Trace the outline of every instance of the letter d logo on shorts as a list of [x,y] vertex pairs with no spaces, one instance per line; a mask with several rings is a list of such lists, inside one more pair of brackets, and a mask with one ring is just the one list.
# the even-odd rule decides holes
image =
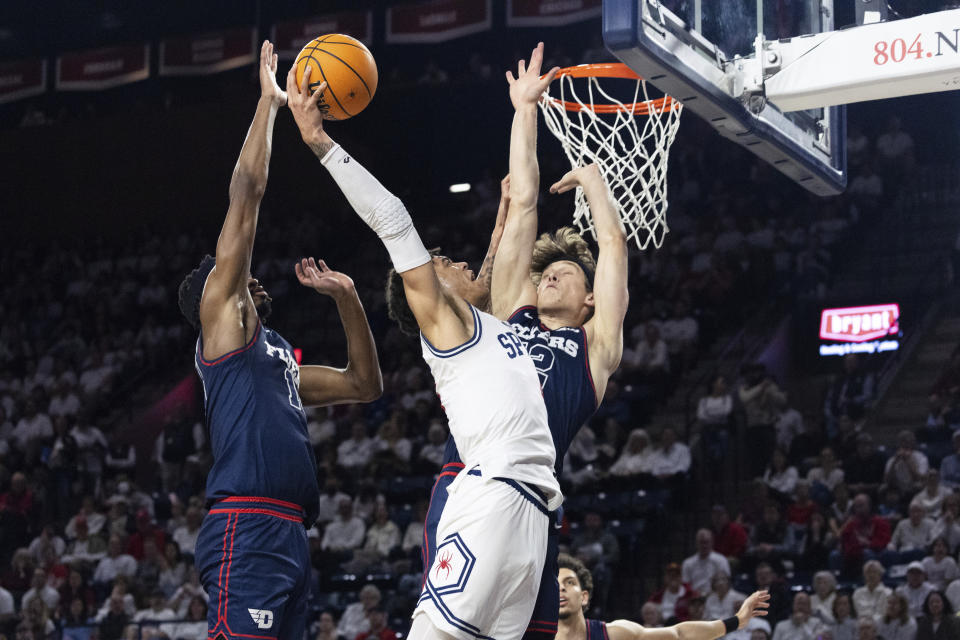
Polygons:
[[254,622],[261,629],[269,629],[272,627],[273,619],[273,613],[269,610],[262,610],[247,608]]

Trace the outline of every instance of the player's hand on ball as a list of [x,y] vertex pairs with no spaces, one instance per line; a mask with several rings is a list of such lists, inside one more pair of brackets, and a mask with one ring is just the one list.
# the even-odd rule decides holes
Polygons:
[[318,262],[311,257],[302,259],[299,263],[295,264],[295,272],[300,283],[315,290],[320,293],[335,298],[352,293],[354,289],[354,282],[350,277],[344,274],[330,269],[322,259]]
[[596,164],[591,163],[583,167],[579,167],[568,172],[557,182],[550,187],[550,192],[556,194],[564,193],[578,186],[584,186],[591,182],[602,181],[602,177]]
[[279,86],[276,79],[276,74],[278,57],[274,50],[273,44],[266,39],[261,46],[259,72],[259,77],[261,88],[261,93],[263,97],[272,99],[278,102],[282,106],[287,103],[287,95]]
[[739,628],[743,629],[752,617],[762,616],[766,616],[768,613],[770,595],[768,591],[755,591],[742,604],[736,615],[739,621]]
[[328,85],[324,80],[312,94],[309,89],[312,66],[307,66],[304,71],[301,84],[297,86],[296,79],[296,66],[290,68],[287,78],[287,93],[289,97],[288,104],[303,139],[307,144],[321,142],[328,137],[323,128],[324,117],[318,106],[320,100]]
[[541,78],[540,73],[543,60],[543,50],[544,46],[541,41],[533,51],[530,60],[529,67],[522,58],[518,63],[518,73],[515,79],[511,71],[506,71],[506,76],[509,86],[509,95],[515,109],[531,105],[536,105],[543,93],[559,71],[559,67],[554,67]]

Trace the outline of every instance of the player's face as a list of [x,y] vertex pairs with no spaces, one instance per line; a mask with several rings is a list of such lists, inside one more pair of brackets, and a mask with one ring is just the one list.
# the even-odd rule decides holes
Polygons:
[[538,299],[537,305],[540,312],[562,311],[575,313],[580,311],[585,307],[593,307],[593,294],[588,292],[585,275],[580,266],[570,261],[557,261],[547,266],[543,272],[537,289]]
[[247,285],[255,307],[259,316],[263,319],[270,315],[272,298],[268,294],[264,288],[255,277],[249,276]]
[[583,591],[576,575],[572,570],[565,568],[561,568],[558,573],[560,606],[559,611],[559,619],[566,619],[582,612],[589,599],[589,593]]
[[473,304],[479,299],[478,295],[482,290],[482,286],[474,280],[474,272],[469,269],[466,262],[454,262],[451,258],[444,256],[434,256],[432,260],[436,273],[442,284],[452,289],[455,293]]

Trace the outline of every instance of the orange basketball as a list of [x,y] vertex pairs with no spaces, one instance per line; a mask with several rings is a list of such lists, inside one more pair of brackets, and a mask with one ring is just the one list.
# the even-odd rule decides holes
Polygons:
[[339,34],[329,34],[317,38],[308,43],[298,55],[295,64],[297,85],[300,86],[306,66],[311,66],[310,83],[311,93],[325,80],[329,85],[318,103],[326,119],[343,120],[358,114],[369,104],[377,88],[378,74],[374,58],[365,45],[350,36]]

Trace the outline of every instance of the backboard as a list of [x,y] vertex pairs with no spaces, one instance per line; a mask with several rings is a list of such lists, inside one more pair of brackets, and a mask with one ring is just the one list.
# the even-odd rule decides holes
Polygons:
[[833,31],[833,0],[603,0],[603,38],[608,49],[655,87],[682,102],[686,109],[707,120],[719,133],[754,153],[815,194],[830,195],[842,192],[846,185],[846,113],[843,105],[784,113],[753,88],[763,86],[763,77],[777,61],[775,52],[765,48],[765,43]]

